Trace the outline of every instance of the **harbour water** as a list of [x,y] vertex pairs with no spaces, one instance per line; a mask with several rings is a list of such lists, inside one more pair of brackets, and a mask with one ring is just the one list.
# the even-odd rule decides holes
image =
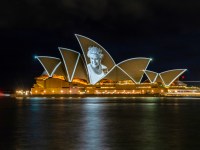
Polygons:
[[53,149],[60,150],[115,150],[182,150],[200,149],[200,98],[144,98],[77,98],[34,98],[18,99],[6,97],[0,97],[0,150],[7,150],[11,149],[20,150],[37,150],[49,150]]

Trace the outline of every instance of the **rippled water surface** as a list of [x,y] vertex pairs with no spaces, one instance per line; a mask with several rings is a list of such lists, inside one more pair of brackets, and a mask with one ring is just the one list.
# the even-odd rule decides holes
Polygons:
[[148,150],[170,150],[174,149],[179,150],[183,150],[200,149],[200,99],[196,98],[178,98],[174,99],[170,98],[165,99],[161,98],[76,98],[39,98],[17,99],[1,97],[0,100],[0,149],[5,150],[13,149],[22,150],[31,149],[46,150],[53,149],[57,150],[61,149],[78,150]]

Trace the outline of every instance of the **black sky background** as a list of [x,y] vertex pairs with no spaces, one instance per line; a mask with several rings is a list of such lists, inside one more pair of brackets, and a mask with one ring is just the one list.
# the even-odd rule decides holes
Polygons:
[[1,53],[0,66],[1,70],[0,75],[0,89],[5,90],[14,90],[17,88],[25,88],[30,89],[34,82],[34,77],[38,76],[43,72],[43,68],[38,61],[34,59],[35,55],[60,57],[58,47],[63,47],[72,49],[81,52],[80,47],[74,35],[75,34],[81,34],[94,40],[103,46],[111,55],[117,63],[129,58],[140,57],[150,57],[154,59],[150,64],[147,69],[153,71],[160,72],[172,69],[181,69],[185,68],[189,70],[185,74],[185,80],[196,81],[200,81],[200,1],[194,0],[102,0],[24,0],[14,1],[9,0],[0,2],[0,47]]

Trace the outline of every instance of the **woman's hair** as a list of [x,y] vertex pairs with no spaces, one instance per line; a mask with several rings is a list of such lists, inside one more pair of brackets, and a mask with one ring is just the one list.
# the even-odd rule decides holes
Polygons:
[[104,58],[103,57],[102,50],[101,49],[94,46],[90,46],[88,49],[87,55],[90,59],[91,55],[91,54],[95,54],[99,56],[100,59]]

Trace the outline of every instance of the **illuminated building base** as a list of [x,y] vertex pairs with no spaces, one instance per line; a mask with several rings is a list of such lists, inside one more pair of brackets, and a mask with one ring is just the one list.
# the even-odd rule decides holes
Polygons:
[[141,96],[139,95],[144,96],[146,95],[151,96],[200,96],[200,89],[196,87],[188,87],[184,84],[180,85],[175,84],[175,83],[168,87],[165,86],[161,83],[148,83],[134,84],[133,82],[125,81],[120,82],[116,83],[101,82],[94,85],[88,84],[81,80],[76,79],[72,82],[71,83],[59,78],[49,78],[45,79],[40,77],[41,78],[36,78],[36,82],[30,92],[26,91],[17,90],[16,93],[17,96],[21,95],[34,96],[68,96]]

